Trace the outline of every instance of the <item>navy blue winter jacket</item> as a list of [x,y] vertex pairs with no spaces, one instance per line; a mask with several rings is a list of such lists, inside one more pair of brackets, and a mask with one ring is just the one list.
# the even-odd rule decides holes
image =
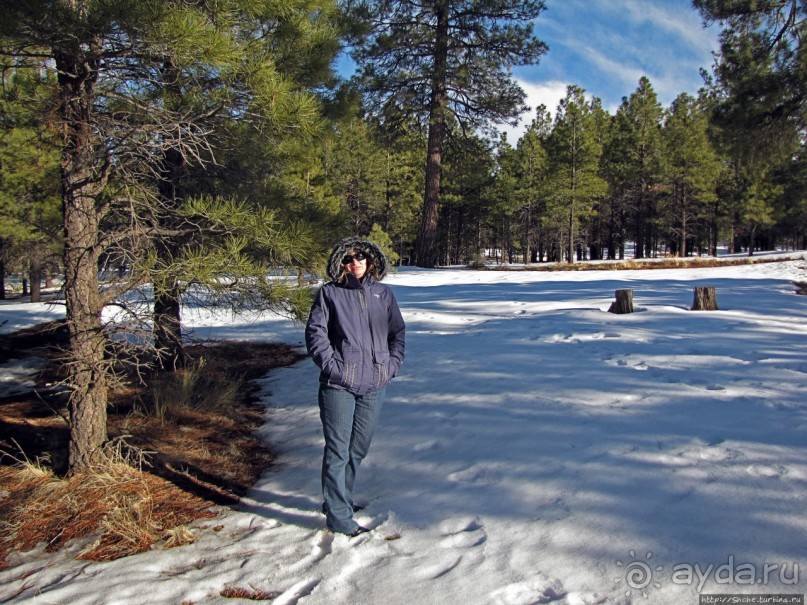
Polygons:
[[405,338],[405,325],[395,297],[390,288],[368,276],[359,281],[351,274],[345,283],[331,281],[322,287],[311,310],[305,331],[306,345],[309,353],[320,370],[320,383],[345,390],[356,395],[362,395],[386,386],[397,373],[404,360]]

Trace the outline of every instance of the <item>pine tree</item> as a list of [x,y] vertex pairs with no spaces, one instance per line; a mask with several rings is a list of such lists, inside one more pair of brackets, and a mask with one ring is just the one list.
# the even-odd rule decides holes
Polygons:
[[545,213],[546,199],[549,193],[547,186],[549,175],[549,157],[545,142],[551,130],[551,118],[545,106],[541,105],[536,110],[536,116],[518,143],[516,151],[516,157],[518,176],[518,186],[516,194],[520,203],[521,222],[524,228],[523,237],[524,263],[529,263],[533,261],[543,260],[543,238],[540,232],[536,233],[541,224],[540,218]]
[[[262,145],[276,145],[283,130],[292,128],[304,139],[317,123],[319,113],[311,97],[303,94],[303,86],[318,86],[331,79],[330,63],[337,49],[334,25],[335,12],[332,3],[326,0],[302,0],[280,8],[273,2],[247,2],[233,0],[207,6],[179,8],[172,19],[194,25],[182,29],[182,46],[162,44],[156,60],[152,105],[167,107],[200,130],[222,129],[225,119],[234,117],[262,130]],[[185,243],[177,213],[178,206],[192,193],[185,177],[191,164],[213,163],[212,151],[197,159],[183,146],[183,131],[176,130],[165,136],[156,176],[158,236],[152,240],[160,267],[170,267],[174,260],[181,257]],[[153,274],[154,296],[154,337],[162,367],[166,369],[181,367],[185,362],[180,319],[180,306],[185,278],[170,271]]]
[[47,73],[40,69],[5,69],[3,92],[0,99],[0,220],[0,259],[7,262],[0,262],[0,298],[4,298],[4,266],[13,266],[20,272],[29,275],[31,300],[38,303],[41,293],[40,288],[46,262],[56,269],[59,265],[58,257],[61,250],[61,203],[59,185],[59,157],[53,133],[49,131],[43,116],[48,111],[48,98],[43,94],[48,88]]
[[411,116],[419,117],[428,127],[424,200],[416,252],[417,265],[428,267],[437,264],[437,230],[444,145],[452,120],[465,132],[483,129],[491,123],[501,123],[517,117],[524,109],[524,93],[511,77],[511,66],[536,62],[547,48],[532,35],[532,21],[544,10],[543,2],[538,0],[431,0],[424,2],[409,0],[376,0],[352,4],[353,14],[366,24],[365,38],[355,49],[353,56],[361,67],[361,79],[368,97],[368,106],[378,111],[387,122],[401,123]]
[[[215,157],[210,117],[218,115],[240,118],[261,114],[264,129],[281,132],[296,121],[288,116],[317,118],[317,100],[276,69],[280,64],[302,73],[306,57],[317,57],[321,50],[334,47],[330,30],[314,27],[315,20],[328,17],[331,3],[303,0],[280,4],[269,0],[192,4],[181,2],[114,0],[99,3],[82,0],[32,0],[25,2],[3,0],[0,6],[0,46],[20,67],[30,63],[55,67],[55,130],[61,133],[60,179],[63,211],[65,287],[69,340],[68,384],[71,390],[69,406],[71,431],[69,461],[71,472],[90,469],[101,456],[106,437],[107,373],[106,341],[100,313],[106,304],[148,278],[168,285],[181,271],[176,258],[151,255],[155,243],[172,234],[159,214],[173,211],[164,196],[155,196],[154,182],[172,182],[166,175],[166,161],[170,153],[179,153],[182,161],[201,164]],[[240,260],[239,251],[249,249],[251,258],[262,252],[234,233],[211,252],[213,257],[229,254]],[[99,265],[136,267],[131,280],[110,280],[100,289]],[[216,222],[217,200],[207,207],[194,206],[189,213],[225,232],[232,224]],[[289,27],[293,17],[317,42],[304,45],[305,35],[275,36],[273,27]],[[184,259],[204,263],[206,251],[190,246]],[[230,271],[243,263],[213,263],[221,271]],[[268,214],[256,222],[268,228],[278,223]],[[217,14],[228,26],[221,29],[211,18]],[[299,233],[280,229],[288,241]],[[200,29],[211,37],[198,38]],[[276,256],[288,260],[288,251]],[[186,221],[183,230],[195,225]]]
[[611,183],[611,232],[617,236],[617,243],[609,243],[609,256],[613,258],[618,244],[620,258],[624,257],[624,247],[628,226],[628,214],[632,215],[632,219],[636,258],[643,258],[652,254],[655,242],[653,227],[656,222],[658,191],[661,178],[662,149],[661,132],[663,110],[649,79],[642,77],[635,92],[623,101],[614,118],[613,136],[605,152],[608,178]]
[[606,194],[606,184],[599,172],[602,147],[598,125],[598,101],[586,102],[583,90],[575,86],[570,86],[564,99],[559,104],[553,129],[547,143],[551,159],[552,186],[553,194],[549,201],[548,219],[554,221],[558,233],[562,235],[562,247],[567,262],[574,263],[578,242],[578,231],[581,221],[591,216],[596,202]]
[[789,132],[803,130],[807,122],[807,51],[801,47],[807,32],[807,5],[796,0],[753,2],[739,2],[732,0],[694,0],[693,4],[699,9],[706,20],[720,22],[723,27],[720,40],[721,50],[714,70],[721,101],[716,116],[720,122],[755,133],[755,146],[759,150],[783,137],[789,137]]
[[438,248],[440,261],[451,264],[462,264],[476,260],[482,254],[482,242],[486,231],[491,233],[492,246],[496,246],[496,234],[502,234],[498,211],[503,207],[499,204],[503,201],[495,176],[496,159],[489,143],[478,136],[470,136],[466,138],[451,138],[447,143],[445,151],[445,176],[443,180],[438,235]]
[[676,236],[677,255],[684,256],[688,254],[688,241],[695,231],[698,222],[703,220],[706,207],[715,197],[720,168],[717,156],[708,137],[708,115],[699,101],[686,94],[681,94],[674,101],[667,115],[663,130],[665,149],[665,180],[669,188],[667,194],[667,224],[670,232]]

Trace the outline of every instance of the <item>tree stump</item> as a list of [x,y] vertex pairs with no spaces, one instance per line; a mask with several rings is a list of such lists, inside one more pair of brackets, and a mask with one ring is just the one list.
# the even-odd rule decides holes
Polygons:
[[615,290],[615,296],[616,300],[610,305],[608,312],[618,314],[634,313],[633,302],[633,297],[634,291],[631,289],[623,289],[621,290]]
[[698,310],[709,311],[718,310],[715,287],[696,287],[694,290],[694,298],[691,310]]

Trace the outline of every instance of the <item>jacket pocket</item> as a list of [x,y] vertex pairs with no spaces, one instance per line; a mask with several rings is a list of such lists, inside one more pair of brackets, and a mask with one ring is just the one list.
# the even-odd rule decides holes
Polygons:
[[334,364],[329,377],[331,383],[348,389],[352,389],[356,387],[357,375],[361,358],[361,352],[359,349],[347,348],[343,348],[341,358],[337,355],[334,360]]
[[389,383],[391,378],[389,353],[380,355],[379,355],[373,365],[373,386],[377,389],[382,387]]

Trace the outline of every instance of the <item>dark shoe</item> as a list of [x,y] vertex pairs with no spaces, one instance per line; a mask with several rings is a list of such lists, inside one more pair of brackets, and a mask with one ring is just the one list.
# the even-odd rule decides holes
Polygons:
[[355,529],[347,535],[351,538],[353,538],[365,533],[367,533],[371,531],[370,529],[360,525],[357,525]]

